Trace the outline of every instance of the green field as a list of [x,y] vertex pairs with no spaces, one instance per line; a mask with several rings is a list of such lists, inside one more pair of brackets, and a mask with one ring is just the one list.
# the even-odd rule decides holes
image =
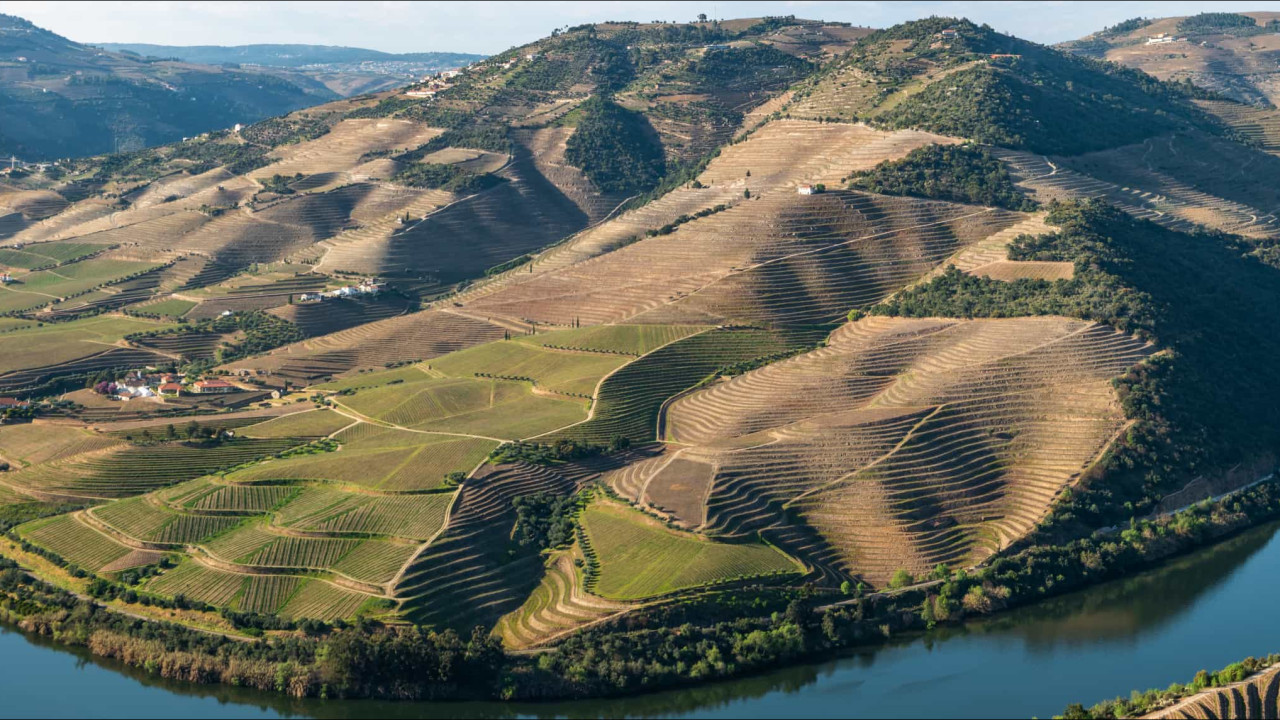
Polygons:
[[582,514],[581,521],[600,569],[594,590],[601,596],[616,599],[640,599],[713,583],[769,574],[798,572],[801,568],[796,563],[774,548],[760,544],[732,544],[712,542],[691,534],[674,531],[642,513],[612,502],[600,501],[592,504]]
[[126,446],[117,447],[108,453],[61,465],[46,465],[27,469],[13,477],[14,481],[37,490],[100,497],[118,497],[144,493],[277,453],[298,444],[299,440],[291,438],[271,439],[249,439],[245,438],[204,446],[175,442],[140,447]]
[[36,322],[20,318],[0,317],[0,333],[26,328],[31,328],[36,326]]
[[176,544],[192,544],[201,542],[228,530],[241,522],[241,518],[231,515],[188,515],[166,509],[143,496],[117,501],[93,510],[93,516],[122,533],[139,540]]
[[87,429],[64,425],[34,424],[18,424],[0,427],[0,455],[16,466],[23,464],[45,463],[73,456],[80,453],[98,450],[120,445],[119,440],[99,434]]
[[324,582],[313,580],[307,582],[301,589],[295,593],[285,606],[278,612],[285,617],[306,617],[329,621],[352,617],[369,600],[369,596],[339,588]]
[[53,518],[35,521],[16,529],[20,536],[61,556],[67,560],[87,570],[94,571],[130,553],[131,549],[82,524],[69,514]]
[[3,287],[0,293],[0,312],[19,311],[45,304],[53,300],[83,292],[143,271],[156,266],[156,263],[103,259],[91,259],[59,267],[55,269],[32,272],[17,278],[18,282]]
[[710,377],[720,368],[787,350],[811,345],[826,334],[825,330],[803,331],[785,337],[779,333],[755,329],[737,330],[717,329],[675,342],[629,364],[608,377],[602,384],[592,420],[555,435],[604,444],[619,434],[639,443],[655,440],[659,411],[666,400]]
[[452,493],[435,493],[382,496],[346,492],[333,488],[320,486],[304,488],[297,498],[288,503],[276,513],[276,522],[281,526],[300,530],[339,533],[353,533],[394,536],[422,540],[430,538],[442,527],[446,510],[452,501]]
[[258,424],[242,428],[238,434],[248,437],[259,438],[302,437],[322,437],[327,436],[355,422],[350,418],[329,410],[311,410],[277,417]]
[[192,301],[172,298],[141,306],[131,306],[131,309],[139,312],[173,318],[178,318],[183,316],[199,303]]
[[368,540],[354,548],[331,568],[336,571],[361,581],[379,584],[389,582],[417,551],[417,545],[392,543],[376,540]]
[[293,481],[304,480],[349,484],[389,491],[417,491],[434,489],[442,485],[447,474],[453,472],[469,472],[497,446],[497,441],[475,438],[401,431],[362,424],[335,436],[341,445],[339,451],[267,461],[229,474],[227,480],[234,482]]
[[180,594],[191,599],[217,606],[231,606],[243,589],[249,576],[212,569],[191,561],[185,561],[180,565],[149,581],[145,587],[148,591],[172,597]]
[[425,370],[425,365],[411,365],[389,370],[381,370],[332,381],[314,386],[316,390],[339,392],[345,390],[364,390],[383,387],[394,384],[417,382],[432,377]]
[[72,242],[62,242],[56,241],[29,245],[20,250],[12,248],[0,248],[0,267],[27,269],[48,266],[81,258],[103,250],[106,246],[96,244]]
[[110,349],[127,334],[171,326],[158,321],[112,316],[99,316],[64,323],[50,324],[0,335],[0,373],[61,363]]
[[358,608],[368,600],[368,596],[340,589],[322,581],[286,575],[245,575],[209,568],[192,561],[187,561],[149,581],[145,587],[147,591],[171,597],[181,594],[188,598],[220,607],[228,607],[246,612],[277,613],[290,617],[314,618],[329,621],[353,616]]
[[586,402],[569,398],[535,395],[527,383],[500,380],[451,378],[440,379],[424,377],[420,380],[357,392],[354,396],[339,398],[340,403],[364,415],[413,429],[478,435],[503,439],[517,439],[547,432],[585,418]]
[[710,328],[706,326],[640,325],[602,325],[578,329],[555,331],[516,338],[519,343],[621,353],[634,356],[642,355],[669,343]]
[[579,395],[592,396],[600,379],[629,360],[626,356],[547,349],[529,343],[512,341],[499,341],[467,349],[436,358],[428,363],[431,369],[453,377],[466,378],[480,374],[512,377],[531,378],[542,389]]

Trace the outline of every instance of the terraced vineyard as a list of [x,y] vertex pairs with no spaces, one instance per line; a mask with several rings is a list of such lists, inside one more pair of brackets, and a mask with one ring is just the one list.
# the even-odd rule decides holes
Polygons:
[[1163,720],[1225,718],[1272,718],[1280,715],[1280,668],[1271,667],[1242,682],[1234,683],[1226,687],[1209,688],[1174,705],[1145,716]]
[[800,566],[777,550],[761,544],[718,543],[666,529],[655,520],[619,504],[599,501],[589,506],[583,514],[582,523],[587,542],[585,551],[600,567],[592,589],[604,597],[614,599],[641,599],[705,585],[800,572]]
[[73,515],[65,515],[46,520],[36,521],[17,529],[20,536],[48,549],[77,565],[91,571],[97,571],[130,554],[131,549],[110,539],[83,524]]
[[453,435],[402,431],[361,425],[340,433],[335,437],[343,446],[338,452],[298,456],[261,463],[229,474],[226,479],[239,483],[271,482],[293,480],[328,482],[392,492],[429,490],[440,486],[449,472],[469,472],[499,443],[494,440]]
[[54,371],[45,369],[61,366],[108,351],[127,334],[165,328],[168,324],[139,319],[102,316],[64,323],[52,324],[0,335],[0,384],[11,384],[16,371],[26,371],[27,375],[62,374],[67,370]]
[[330,378],[356,369],[381,368],[391,363],[425,360],[503,337],[503,328],[490,323],[446,312],[426,311],[391,318],[307,340],[280,348],[264,356],[230,364],[231,369],[249,368],[265,370],[284,377],[309,382]]
[[[704,521],[698,504],[675,505],[667,488],[691,483],[690,468],[657,460],[614,481],[615,488],[646,504],[688,508],[683,520],[718,536],[743,537],[767,530],[781,547],[830,572],[859,575],[879,584],[899,568],[922,573],[940,562],[969,565],[1007,545],[1037,522],[1060,491],[1087,466],[1125,424],[1108,381],[1153,351],[1148,345],[1095,324],[1055,318],[988,321],[870,319],[844,326],[823,349],[752,372],[676,400],[668,410],[667,437],[692,447],[679,451],[677,458],[707,465],[699,482],[708,483]],[[802,519],[802,533],[787,518]]]
[[[720,155],[699,178],[706,209],[727,199],[717,193],[731,191],[741,200],[725,210],[681,224],[672,232],[623,245],[617,235],[634,226],[627,214],[539,257],[525,272],[514,272],[462,297],[471,314],[560,325],[615,323],[636,319],[643,322],[709,324],[729,321],[804,324],[834,322],[852,307],[873,304],[898,287],[922,275],[962,247],[1018,222],[1018,214],[982,208],[904,200],[847,192],[797,196],[793,188],[802,181],[836,183],[848,172],[900,157],[919,145],[950,139],[921,133],[877,133],[861,126],[776,121]],[[658,213],[657,207],[636,212]]]
[[89,517],[132,539],[164,545],[178,545],[195,544],[229,530],[240,522],[239,518],[227,515],[187,515],[171,511],[145,497],[137,497],[115,502],[89,511]]
[[[758,586],[782,586],[829,603],[845,582],[883,588],[900,570],[924,578],[940,564],[971,570],[1065,515],[1082,492],[1148,492],[1188,466],[1209,478],[1198,449],[1156,463],[1113,487],[1104,464],[1171,436],[1183,398],[1165,395],[1166,368],[1199,361],[1169,336],[1146,288],[1083,296],[1136,233],[1110,238],[1107,261],[1011,260],[1011,243],[1072,228],[1057,200],[1099,199],[1170,229],[1223,231],[1193,238],[1265,273],[1280,238],[1280,112],[1194,96],[1195,90],[1068,58],[960,20],[934,18],[855,42],[871,30],[774,17],[693,25],[612,23],[567,31],[472,66],[429,103],[394,90],[171,146],[8,174],[0,189],[0,267],[15,277],[0,290],[0,396],[36,399],[39,418],[20,410],[0,426],[0,505],[74,503],[74,512],[19,525],[21,537],[90,571],[123,581],[166,556],[181,561],[142,581],[141,590],[238,611],[334,621],[361,616],[470,633],[478,624],[514,650],[546,647],[588,625],[634,631],[638,648],[688,601],[741,594],[744,608],[764,608]],[[144,367],[150,375],[234,376],[254,393],[122,401],[96,392],[98,383]],[[933,167],[866,193],[850,177],[930,145],[987,149],[1000,163]],[[688,658],[681,679],[756,666],[753,633],[726,645],[728,623]],[[1034,288],[1071,298],[1052,310],[1139,328],[1175,351],[1134,372],[1162,348],[1094,322],[1046,315]],[[1185,706],[1186,715],[1263,707],[1246,690]],[[925,294],[941,276],[988,294],[941,307]],[[929,314],[943,309],[965,318],[879,317],[908,288]],[[1268,393],[1266,372],[1228,373],[1215,357],[1205,378],[1256,378],[1249,389]],[[640,687],[675,675],[632,676],[640,662],[617,670],[616,688]],[[564,673],[584,693],[600,678],[577,678],[591,660]],[[1273,42],[1237,18],[1241,41]],[[565,670],[559,650],[533,661]],[[661,641],[684,653],[684,629]],[[617,110],[620,127],[602,129],[600,117]],[[1121,499],[1088,515],[1122,514]],[[1267,287],[1259,275],[1227,289]],[[213,437],[181,433],[193,420]],[[879,612],[881,595],[855,612]]]
[[238,439],[204,447],[180,442],[141,447],[116,447],[28,468],[13,474],[10,480],[21,488],[35,493],[77,497],[120,497],[146,492],[280,452],[298,444],[299,440],[292,438]]
[[603,325],[572,330],[547,332],[517,339],[521,341],[551,347],[613,353],[638,357],[707,328],[703,326],[677,325]]
[[693,335],[660,348],[620,369],[603,382],[590,419],[559,432],[556,436],[604,444],[617,435],[639,442],[657,438],[660,409],[668,399],[698,384],[722,367],[813,344],[826,333],[821,330],[801,330],[787,334],[747,329],[715,329]]
[[406,614],[415,621],[460,628],[494,623],[502,616],[520,606],[539,581],[542,569],[539,558],[526,555],[513,561],[506,554],[515,514],[511,502],[514,497],[542,492],[566,493],[573,488],[573,481],[556,472],[533,466],[487,468],[479,474],[480,482],[464,484],[454,505],[449,522],[441,535],[412,560],[403,576],[395,585],[395,594],[404,599]]
[[584,400],[557,395],[535,393],[528,382],[479,378],[434,378],[423,373],[420,379],[369,389],[341,399],[340,405],[363,415],[414,430],[479,436],[487,440],[518,439],[552,431],[583,419],[586,409]]
[[[464,350],[433,360],[430,364],[430,369],[455,377],[485,376],[490,377],[529,378],[540,389],[555,393],[591,397],[600,379],[622,366],[626,361],[625,357],[608,354],[545,348],[532,343],[503,341]],[[544,338],[539,344],[545,345],[548,341]],[[570,344],[576,340],[565,338]]]
[[575,566],[575,560],[582,560],[580,553],[564,552],[553,556],[548,560],[546,575],[521,607],[504,616],[495,628],[508,648],[519,649],[535,645],[587,623],[606,617],[628,607],[624,604],[591,595],[584,589],[580,571]]
[[238,434],[251,438],[318,437],[328,436],[354,423],[352,419],[329,410],[318,410],[295,413],[275,418],[243,428]]

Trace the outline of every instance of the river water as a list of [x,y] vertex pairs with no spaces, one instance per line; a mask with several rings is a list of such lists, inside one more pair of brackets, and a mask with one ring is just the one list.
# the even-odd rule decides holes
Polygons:
[[0,717],[330,717],[335,718],[672,716],[706,718],[802,717],[1050,717],[1071,702],[1089,703],[1128,692],[1190,679],[1199,668],[1217,669],[1246,656],[1280,652],[1280,613],[1274,612],[1280,588],[1280,523],[1258,528],[1140,575],[965,625],[906,637],[887,645],[739,680],[624,699],[546,704],[457,703],[407,704],[366,701],[299,701],[240,689],[156,680],[136,671],[0,627]]

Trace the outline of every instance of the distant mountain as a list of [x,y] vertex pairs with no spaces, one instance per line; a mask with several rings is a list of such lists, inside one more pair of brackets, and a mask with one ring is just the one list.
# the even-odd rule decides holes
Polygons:
[[109,51],[134,54],[140,58],[177,60],[186,62],[235,67],[240,70],[244,66],[282,76],[295,81],[320,85],[342,97],[372,93],[403,86],[435,72],[466,66],[487,56],[462,53],[434,52],[396,54],[360,48],[314,45],[264,44],[237,46],[174,46],[147,44],[125,44],[103,43],[101,47]]
[[251,122],[334,99],[340,95],[316,80],[304,76],[288,77],[277,71],[245,70],[152,59],[112,52],[77,43],[14,16],[0,15],[0,108],[0,157],[14,154],[28,160],[128,150],[170,142],[208,130]]
[[407,62],[431,66],[431,70],[451,69],[484,59],[484,55],[462,53],[436,52],[397,54],[361,48],[338,46],[292,44],[259,44],[236,46],[203,45],[199,46],[176,46],[134,43],[100,43],[99,46],[109,51],[133,53],[145,57],[174,58],[189,62],[208,64],[247,64],[277,67],[296,68],[309,65],[375,62]]
[[1061,44],[1062,50],[1111,61],[1142,70],[1160,79],[1191,82],[1232,99],[1256,105],[1275,105],[1280,98],[1280,12],[1229,13],[1209,12],[1190,17],[1134,18],[1077,40]]

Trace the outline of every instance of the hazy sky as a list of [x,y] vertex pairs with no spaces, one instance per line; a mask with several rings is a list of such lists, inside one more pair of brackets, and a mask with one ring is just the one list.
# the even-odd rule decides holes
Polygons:
[[1280,2],[1028,2],[927,2],[923,1],[805,2],[764,1],[706,2],[244,2],[233,0],[214,2],[37,2],[0,0],[0,12],[17,15],[79,42],[140,42],[173,45],[284,43],[343,45],[397,52],[452,51],[490,54],[546,36],[554,27],[606,20],[690,20],[699,13],[721,18],[792,15],[883,27],[905,20],[936,15],[964,16],[1027,39],[1048,43],[1076,38],[1102,27],[1135,16],[1157,17],[1192,14],[1207,10],[1280,10]]

